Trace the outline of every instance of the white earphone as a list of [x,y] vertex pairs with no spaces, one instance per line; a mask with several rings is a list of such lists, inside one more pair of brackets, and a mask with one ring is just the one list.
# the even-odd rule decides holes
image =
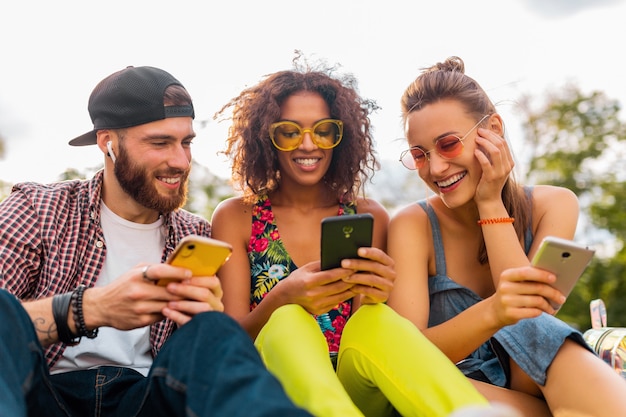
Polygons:
[[108,150],[108,153],[114,164],[116,161],[116,157],[113,151],[112,146],[112,141],[108,141],[106,145]]

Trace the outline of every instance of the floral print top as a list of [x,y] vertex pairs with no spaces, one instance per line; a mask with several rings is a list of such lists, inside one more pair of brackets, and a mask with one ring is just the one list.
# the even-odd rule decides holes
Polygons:
[[[289,276],[291,272],[298,268],[292,260],[280,238],[279,232],[274,220],[271,204],[268,196],[262,196],[252,208],[252,231],[248,247],[248,253],[251,270],[251,305],[249,309],[253,310],[279,281]],[[335,363],[339,348],[340,340],[343,329],[352,311],[352,299],[341,303],[329,312],[320,315],[314,316],[326,338],[328,344],[330,357]],[[356,214],[356,205],[340,203],[337,215]]]

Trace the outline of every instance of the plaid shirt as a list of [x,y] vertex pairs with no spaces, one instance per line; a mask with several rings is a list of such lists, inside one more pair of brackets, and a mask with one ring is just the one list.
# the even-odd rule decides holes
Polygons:
[[[0,203],[0,288],[4,288],[22,300],[39,299],[71,291],[80,284],[92,287],[99,276],[106,254],[106,244],[100,222],[100,204],[103,180],[103,171],[99,171],[91,180],[74,180],[45,185],[30,182],[15,185],[10,195]],[[189,234],[210,236],[210,225],[208,221],[184,210],[178,210],[165,216],[163,224],[166,240],[162,256],[163,262],[180,239]],[[153,357],[176,327],[169,319],[151,325],[150,340]],[[46,347],[45,352],[49,366],[53,365],[63,353],[65,346],[62,342]]]

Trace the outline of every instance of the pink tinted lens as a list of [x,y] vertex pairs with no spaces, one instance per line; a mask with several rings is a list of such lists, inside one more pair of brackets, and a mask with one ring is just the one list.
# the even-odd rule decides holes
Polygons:
[[424,164],[427,158],[427,157],[424,151],[419,148],[412,148],[409,153],[412,159],[414,164],[417,169],[421,168]]
[[459,156],[463,149],[463,145],[460,139],[461,138],[451,135],[439,139],[436,143],[436,152],[444,158],[449,159]]

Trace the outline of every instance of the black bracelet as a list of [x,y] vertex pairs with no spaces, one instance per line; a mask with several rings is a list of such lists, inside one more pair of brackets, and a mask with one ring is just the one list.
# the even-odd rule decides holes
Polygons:
[[69,328],[68,319],[69,309],[70,303],[73,293],[64,293],[66,294],[55,295],[52,300],[52,308],[53,316],[56,326],[59,340],[64,343],[70,345],[76,345],[80,339],[75,336]]
[[73,316],[78,333],[79,338],[83,336],[92,339],[98,336],[98,329],[88,330],[85,323],[83,312],[83,295],[86,288],[84,285],[79,285],[75,291],[71,294],[72,308]]

